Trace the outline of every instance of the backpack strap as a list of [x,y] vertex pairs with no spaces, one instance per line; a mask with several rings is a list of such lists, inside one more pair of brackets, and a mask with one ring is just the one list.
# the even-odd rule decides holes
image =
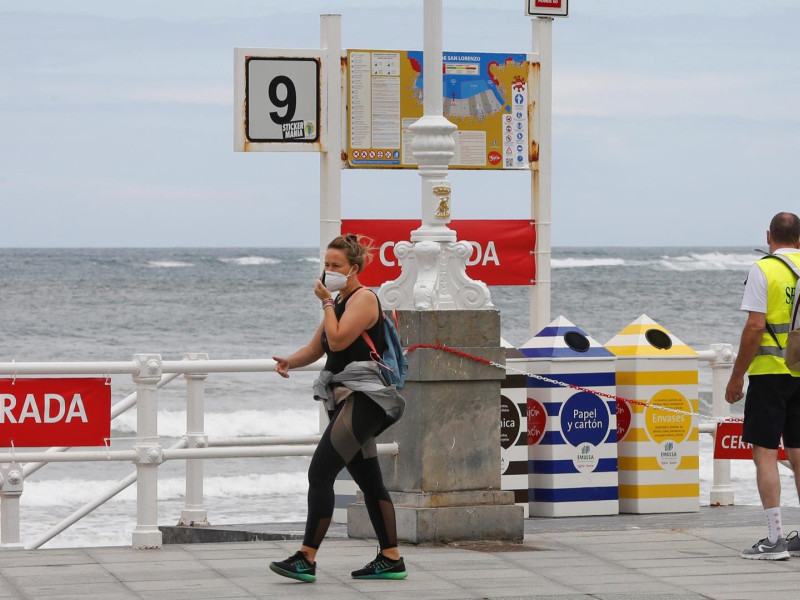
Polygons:
[[800,269],[787,255],[781,254],[770,254],[763,258],[771,257],[779,259],[787,265],[798,278],[800,278]]
[[[383,361],[381,355],[377,351],[375,346],[370,336],[369,336],[365,330],[361,335],[361,336],[371,349],[370,354],[370,358],[377,364],[383,368],[391,372],[394,372],[394,369],[393,369]],[[382,313],[381,318],[385,320],[385,316]]]
[[[376,347],[366,330],[361,332],[361,338],[366,342],[370,349],[370,355],[371,359],[382,367],[390,371],[394,372],[394,369],[385,364],[381,359],[381,355],[377,351]],[[380,301],[378,298],[379,316],[379,322],[383,322],[386,317],[381,309]],[[360,287],[351,294],[351,298],[362,290],[367,289],[366,287]],[[396,310],[394,317],[396,322]]]

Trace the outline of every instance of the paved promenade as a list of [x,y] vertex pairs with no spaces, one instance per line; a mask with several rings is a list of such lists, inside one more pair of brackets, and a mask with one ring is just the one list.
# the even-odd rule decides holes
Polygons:
[[[296,540],[268,539],[258,541],[168,544],[161,550],[144,551],[121,547],[0,551],[0,599],[102,600],[143,599],[276,598],[373,599],[496,599],[535,598],[541,600],[761,600],[799,599],[800,595],[800,558],[777,562],[741,560],[738,553],[764,535],[762,512],[758,507],[704,508],[698,514],[640,515],[525,520],[526,537],[522,545],[482,543],[401,547],[410,575],[404,581],[355,581],[348,574],[374,557],[376,547],[374,541],[346,539],[338,526],[319,554],[316,584],[300,584],[274,575],[267,569],[268,561],[285,558],[299,547]],[[229,527],[279,538],[295,536],[300,525]],[[784,522],[792,529],[800,527],[800,508],[784,509]]]

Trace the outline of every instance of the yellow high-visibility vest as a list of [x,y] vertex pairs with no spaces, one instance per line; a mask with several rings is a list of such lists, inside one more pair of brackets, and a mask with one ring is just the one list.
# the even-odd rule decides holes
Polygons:
[[[763,333],[759,349],[748,370],[748,375],[779,374],[789,374],[800,377],[800,372],[789,370],[785,364],[784,357],[786,344],[790,327],[791,310],[797,279],[788,266],[781,259],[763,258],[755,264],[765,273],[767,284],[767,310],[766,317],[767,327]],[[800,268],[800,252],[786,255]]]

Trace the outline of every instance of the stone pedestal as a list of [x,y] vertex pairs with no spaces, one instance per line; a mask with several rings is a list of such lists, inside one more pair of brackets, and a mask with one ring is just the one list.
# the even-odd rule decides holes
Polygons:
[[[524,533],[523,508],[515,505],[513,492],[500,491],[500,388],[506,373],[496,367],[437,349],[419,349],[409,354],[408,378],[401,392],[407,402],[403,419],[379,437],[379,442],[398,441],[400,450],[398,457],[380,457],[385,481],[395,503],[399,540],[413,543],[487,539],[522,540]],[[500,316],[496,310],[472,310],[418,311],[398,311],[400,339],[406,348],[419,344],[442,345],[503,364],[503,351],[500,345]],[[361,496],[348,510],[348,534],[352,537],[375,537]]]

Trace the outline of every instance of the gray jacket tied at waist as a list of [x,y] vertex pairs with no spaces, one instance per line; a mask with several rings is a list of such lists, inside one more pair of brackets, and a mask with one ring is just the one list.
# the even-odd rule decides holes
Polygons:
[[376,364],[371,361],[355,361],[350,363],[339,373],[335,374],[327,370],[322,370],[313,385],[313,394],[315,399],[323,401],[327,410],[332,412],[335,408],[334,397],[330,384],[337,383],[355,392],[360,392],[366,395],[380,406],[385,412],[387,420],[384,430],[401,418],[405,408],[405,401],[394,386],[387,386],[381,377]]

